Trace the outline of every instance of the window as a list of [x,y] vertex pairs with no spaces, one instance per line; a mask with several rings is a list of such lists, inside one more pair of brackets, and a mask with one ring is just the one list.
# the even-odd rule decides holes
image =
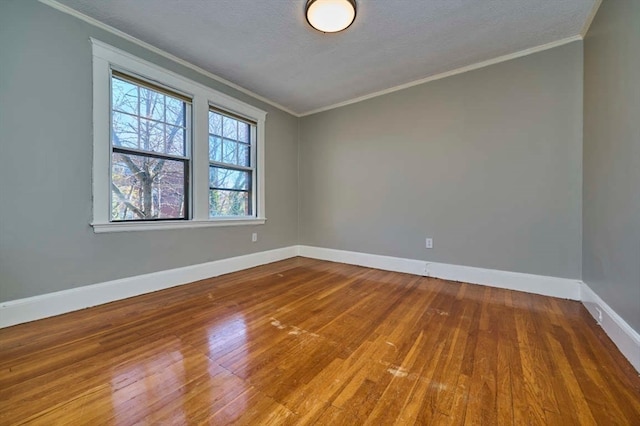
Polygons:
[[209,110],[209,217],[226,216],[251,216],[253,209],[254,165],[252,143],[255,124],[233,117],[226,113],[216,110]]
[[112,69],[111,89],[111,221],[179,219],[188,219],[190,147],[191,133],[189,128],[191,99],[144,82]]
[[100,42],[92,39],[93,59],[94,129],[93,188],[93,227],[95,232],[105,232],[229,225],[261,224],[265,222],[264,185],[264,127],[266,113],[256,108]]

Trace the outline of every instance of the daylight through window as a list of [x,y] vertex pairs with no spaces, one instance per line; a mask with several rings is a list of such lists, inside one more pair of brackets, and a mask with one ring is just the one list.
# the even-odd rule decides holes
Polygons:
[[190,129],[189,122],[191,100],[161,88],[146,84],[137,79],[113,70],[111,82],[112,103],[111,119],[112,123],[111,140],[111,221],[178,219],[188,219]]
[[253,193],[254,165],[252,143],[255,124],[231,116],[216,110],[209,110],[209,217],[224,216],[251,216],[254,202]]

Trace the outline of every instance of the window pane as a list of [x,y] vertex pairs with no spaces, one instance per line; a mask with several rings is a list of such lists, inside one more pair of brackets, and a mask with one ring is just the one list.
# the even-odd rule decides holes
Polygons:
[[138,114],[138,86],[135,85],[117,78],[112,78],[112,109],[136,115]]
[[185,103],[181,100],[173,98],[166,96],[166,122],[171,125],[180,126],[185,127]]
[[222,168],[218,167],[210,166],[209,172],[210,186],[211,187],[226,189],[249,190],[251,179],[251,172],[241,171]]
[[210,190],[210,217],[223,216],[248,216],[251,214],[249,206],[249,193],[245,192],[218,190]]
[[238,164],[242,166],[250,167],[250,147],[249,145],[241,144],[242,143],[238,144]]
[[222,162],[222,138],[214,136],[209,136],[209,157],[210,161]]
[[166,148],[165,152],[169,154],[181,156],[186,156],[185,147],[185,135],[186,131],[185,128],[168,125],[167,124],[165,128],[166,134]]
[[[146,151],[187,157],[187,131],[185,124],[187,105],[185,101],[164,94],[156,90],[114,77],[112,81],[112,99],[113,103],[112,120],[112,139],[113,146],[138,149]],[[120,112],[125,109],[127,113]]]
[[141,118],[140,121],[140,149],[151,152],[166,153],[165,139],[164,134],[164,124]]
[[160,121],[165,121],[165,96],[162,94],[147,88],[140,87],[140,116]]
[[237,125],[238,121],[229,117],[223,116],[223,136],[226,138],[237,140]]
[[222,117],[221,115],[211,111],[209,113],[209,133],[212,134],[219,136],[222,136]]
[[139,148],[138,140],[139,124],[137,117],[113,111],[112,116],[112,142],[113,146],[135,148]]
[[250,134],[249,129],[249,125],[246,123],[242,122],[238,122],[238,140],[242,142],[249,143],[249,136]]
[[223,143],[223,162],[236,165],[238,164],[237,149],[237,144],[235,141],[231,141],[224,138]]
[[159,159],[130,154],[112,153],[112,209],[111,216],[112,220],[139,220],[176,218],[181,219],[185,217],[184,207],[185,197],[184,189],[185,183],[185,165],[183,161]]

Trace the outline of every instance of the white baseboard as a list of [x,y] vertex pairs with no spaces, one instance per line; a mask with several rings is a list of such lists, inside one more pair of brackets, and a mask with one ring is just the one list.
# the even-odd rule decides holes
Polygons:
[[0,303],[0,328],[6,327],[53,316],[86,308],[205,279],[297,256],[298,251],[296,246],[282,248],[235,257],[184,267],[115,280],[17,300]]
[[640,374],[640,335],[590,288],[586,283],[582,283],[582,303],[613,342]]
[[560,298],[580,301],[580,280],[498,270],[441,263],[428,262],[426,276],[435,277],[448,280],[482,285]]
[[[439,278],[454,281],[477,284],[567,299],[581,301],[626,358],[640,373],[640,335],[582,281],[570,279],[464,266],[355,252],[300,245],[297,250],[300,256],[385,270]],[[598,321],[598,308],[602,314],[602,320]]]
[[368,267],[385,270],[412,274],[468,283],[484,285],[573,300],[580,300],[580,289],[581,281],[577,280],[513,272],[417,260],[331,249],[307,246],[299,246],[299,252],[301,256]]
[[[300,255],[306,257],[416,275],[490,286],[574,300],[580,300],[632,365],[640,372],[640,335],[594,292],[583,282],[576,280],[472,267],[348,251],[300,245],[261,252],[127,278],[11,301],[0,303],[0,328],[41,319],[168,288],[257,266],[282,260]],[[602,315],[600,320],[598,310]]]
[[325,248],[301,245],[298,248],[300,256],[316,259],[361,266],[390,271],[406,273],[425,276],[425,262],[418,260],[401,258],[379,255]]

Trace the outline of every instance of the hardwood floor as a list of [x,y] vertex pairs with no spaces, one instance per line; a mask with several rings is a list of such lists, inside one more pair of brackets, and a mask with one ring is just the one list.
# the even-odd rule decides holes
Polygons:
[[507,424],[586,425],[640,424],[640,378],[579,303],[523,293],[301,258],[297,258],[52,318],[0,330],[0,423],[4,425],[29,424],[252,424],[392,425]]

